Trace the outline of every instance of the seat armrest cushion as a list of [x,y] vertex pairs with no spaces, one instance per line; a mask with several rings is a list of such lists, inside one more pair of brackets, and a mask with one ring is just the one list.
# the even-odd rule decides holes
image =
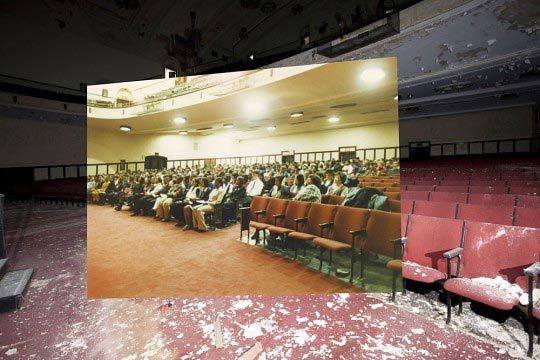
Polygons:
[[535,263],[524,269],[524,274],[528,276],[535,276],[540,275],[540,262],[535,262]]
[[443,257],[447,259],[450,259],[460,255],[463,253],[463,248],[458,247],[458,248],[453,249],[443,253]]
[[349,231],[350,234],[354,236],[363,235],[367,234],[366,233],[366,229],[360,229],[358,230],[353,230]]
[[307,221],[307,217],[303,217],[301,218],[297,218],[293,220],[297,223],[302,222],[303,222]]
[[319,227],[324,228],[331,227],[335,224],[332,222],[326,222],[328,223],[323,223],[319,224]]

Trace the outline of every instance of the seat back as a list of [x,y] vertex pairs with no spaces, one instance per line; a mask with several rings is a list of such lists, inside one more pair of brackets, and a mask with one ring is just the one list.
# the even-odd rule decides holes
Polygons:
[[334,205],[341,205],[345,199],[345,197],[344,196],[334,195],[327,195],[327,204]]
[[540,187],[522,186],[511,186],[510,189],[509,193],[511,194],[526,195],[532,195],[536,196],[540,195]]
[[434,185],[407,185],[406,190],[409,191],[433,191],[435,187]]
[[367,219],[369,215],[369,210],[367,209],[339,206],[335,214],[334,221],[334,225],[332,228],[332,239],[345,243],[350,244],[352,243],[352,237],[349,231],[359,230],[365,228]]
[[463,185],[459,186],[437,186],[435,189],[435,191],[440,192],[452,192],[467,193],[468,191],[468,186],[466,185]]
[[307,222],[305,222],[303,226],[299,227],[299,231],[305,232],[313,235],[320,236],[321,233],[319,225],[323,223],[333,222],[336,211],[338,207],[337,205],[322,204],[316,203],[312,203],[307,216],[308,217]]
[[366,228],[366,236],[363,248],[369,251],[386,256],[392,257],[394,252],[394,244],[390,241],[401,237],[401,223],[402,217],[400,213],[394,213],[375,210],[371,210],[370,213]]
[[523,274],[523,269],[533,263],[540,260],[540,229],[485,223],[480,222],[466,221],[464,233],[463,252],[459,275],[466,278],[487,277],[492,278],[500,276],[511,283],[516,283],[526,290],[526,280]]
[[469,187],[469,192],[472,193],[493,194],[507,194],[508,192],[508,187],[504,185],[490,186],[475,185]]
[[406,214],[411,214],[413,211],[414,200],[402,200],[400,201],[401,209],[401,213]]
[[442,202],[463,203],[467,203],[468,195],[468,193],[452,192],[431,192],[430,195],[430,201],[437,202]]
[[287,206],[285,213],[285,217],[281,219],[277,222],[277,225],[293,230],[295,229],[296,225],[294,219],[306,217],[308,213],[312,203],[310,202],[306,202],[300,201],[290,200]]
[[527,227],[540,228],[540,209],[530,208],[516,207],[515,210],[514,225],[519,226]]
[[429,191],[403,191],[400,196],[401,196],[402,201],[403,199],[418,200],[428,200],[429,198]]
[[391,212],[401,212],[401,205],[399,200],[393,200],[389,199],[388,202],[389,207]]
[[254,196],[252,199],[250,206],[250,220],[255,221],[257,221],[257,217],[255,213],[257,211],[266,210],[268,203],[270,198],[266,197],[258,196]]
[[540,210],[540,196],[524,195],[518,195],[518,198],[517,205],[521,207],[534,208],[539,208]]
[[259,221],[263,222],[267,224],[274,225],[275,221],[274,215],[284,214],[288,205],[289,201],[284,199],[270,198],[266,210],[266,216],[259,217]]
[[383,194],[389,198],[387,199],[394,200],[400,200],[400,192],[388,192],[388,191]]
[[438,202],[424,201],[420,200],[416,200],[414,205],[413,214],[429,216],[446,218],[453,219],[456,217],[456,209],[457,205],[456,203]]
[[459,219],[505,225],[512,225],[513,221],[513,207],[497,206],[486,206],[470,204],[458,204],[457,218]]
[[515,202],[515,195],[507,194],[469,194],[469,203],[471,204],[487,206],[514,206]]
[[469,182],[465,179],[451,179],[447,180],[444,180],[440,181],[440,185],[443,186],[467,186]]
[[[462,236],[464,221],[460,220],[418,215],[411,215],[409,221],[407,232],[407,240],[405,248],[403,260],[412,262],[447,273],[447,267],[446,260],[441,256],[444,252],[461,246]],[[455,271],[457,260],[453,262]]]

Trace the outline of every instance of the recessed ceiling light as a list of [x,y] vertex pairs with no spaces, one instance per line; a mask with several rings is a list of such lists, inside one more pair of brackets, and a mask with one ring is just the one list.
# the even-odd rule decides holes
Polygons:
[[276,126],[271,126],[267,127],[267,130],[272,131],[276,130]]
[[373,83],[377,82],[381,80],[385,77],[385,73],[381,68],[377,67],[372,67],[374,68],[369,68],[363,71],[362,72],[360,76],[362,80],[366,82]]
[[120,125],[120,130],[125,132],[129,132],[133,129],[131,127],[126,125],[122,125],[121,127]]
[[180,130],[179,135],[186,135],[189,133],[186,131],[181,131]]
[[291,119],[292,118],[302,117],[304,115],[303,112],[292,112],[290,115]]
[[234,124],[224,124],[223,127],[226,128],[233,128],[234,126]]
[[183,117],[175,117],[173,120],[174,123],[177,124],[182,124],[186,123],[186,119]]
[[332,117],[328,118],[328,122],[333,123],[339,122],[339,120],[340,120],[338,116],[330,116]]

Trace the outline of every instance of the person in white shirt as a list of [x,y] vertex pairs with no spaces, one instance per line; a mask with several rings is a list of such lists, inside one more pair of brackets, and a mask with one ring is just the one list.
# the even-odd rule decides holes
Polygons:
[[205,222],[204,217],[206,213],[214,212],[214,206],[221,203],[225,194],[223,187],[223,180],[220,178],[216,178],[214,182],[214,189],[211,191],[207,201],[200,205],[193,207],[192,211],[193,221],[193,228],[200,232],[204,232],[208,231],[208,227]]
[[260,174],[258,170],[254,170],[252,173],[252,179],[248,185],[246,191],[247,196],[254,197],[252,196],[257,196],[261,195],[264,185],[264,183],[260,180],[259,175]]

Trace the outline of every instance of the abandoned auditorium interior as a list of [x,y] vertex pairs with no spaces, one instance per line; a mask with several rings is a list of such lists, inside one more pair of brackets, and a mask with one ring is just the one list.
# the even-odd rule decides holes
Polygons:
[[0,359],[540,359],[540,7],[536,0],[233,0],[218,1],[168,0],[46,0],[0,3],[1,52],[0,61]]

